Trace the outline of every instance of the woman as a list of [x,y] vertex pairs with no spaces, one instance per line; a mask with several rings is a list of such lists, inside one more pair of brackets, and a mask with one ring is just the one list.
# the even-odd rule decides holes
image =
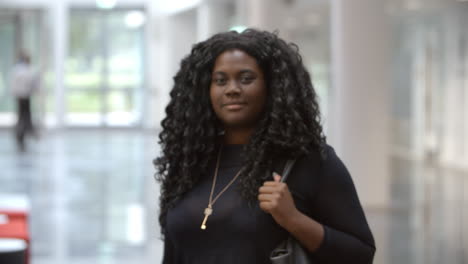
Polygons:
[[[232,32],[220,33],[203,42],[196,44],[189,55],[183,59],[171,93],[171,100],[166,109],[167,116],[162,122],[163,129],[160,135],[162,154],[155,161],[158,171],[158,179],[161,183],[160,222],[165,244],[163,263],[270,263],[269,257],[272,250],[290,235],[296,238],[307,250],[312,260],[318,263],[372,263],[375,248],[373,239],[350,176],[345,167],[325,140],[320,122],[320,114],[315,91],[295,45],[287,43],[272,33],[249,29],[241,33]],[[286,183],[280,182],[282,168],[288,159],[297,159]]]

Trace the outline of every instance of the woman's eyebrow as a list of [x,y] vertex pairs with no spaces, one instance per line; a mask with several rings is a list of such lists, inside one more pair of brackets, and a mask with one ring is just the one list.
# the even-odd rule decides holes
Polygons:
[[243,69],[245,70],[241,70],[239,73],[241,74],[246,73],[256,73],[252,70],[248,69]]
[[[242,69],[244,70],[240,70],[238,73],[238,74],[242,74],[249,73],[255,74],[255,72],[253,70],[249,69]],[[215,71],[211,74],[214,75],[227,75],[226,72],[222,71]]]
[[216,71],[211,74],[213,75],[226,75],[226,73],[222,71]]

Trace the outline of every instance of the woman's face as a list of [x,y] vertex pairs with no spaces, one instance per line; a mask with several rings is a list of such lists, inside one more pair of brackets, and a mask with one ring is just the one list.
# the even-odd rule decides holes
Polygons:
[[257,63],[256,59],[239,49],[228,50],[222,53],[217,58],[212,73],[212,78],[210,88],[210,97],[212,106],[217,116],[226,129],[233,128],[250,129],[255,127],[256,123],[260,118],[265,106],[267,95],[267,91],[263,72]]

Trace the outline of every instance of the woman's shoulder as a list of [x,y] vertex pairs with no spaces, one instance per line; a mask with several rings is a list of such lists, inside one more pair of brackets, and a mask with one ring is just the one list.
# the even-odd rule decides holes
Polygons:
[[306,201],[313,201],[318,193],[323,189],[334,188],[333,186],[339,186],[346,185],[352,182],[351,178],[347,169],[331,145],[323,144],[321,150],[321,152],[317,151],[309,153],[298,159],[295,166],[291,172],[292,176],[291,183],[295,191],[303,197],[307,197]]
[[333,147],[327,143],[323,143],[320,147],[320,148],[309,152],[309,153],[304,155],[297,159],[297,162],[300,163],[308,164],[310,166],[322,166],[328,163],[334,163],[340,160],[336,153]]
[[[330,145],[324,142],[319,149],[313,150],[303,155],[296,159],[291,173],[302,175],[308,179],[315,178],[315,179],[319,178],[323,175],[332,173],[337,170],[342,172],[345,168],[342,162],[336,153],[334,148]],[[277,169],[277,171],[282,171],[282,168],[286,165],[287,158],[283,158],[277,164],[273,164],[274,169]],[[301,176],[295,176],[297,177],[304,178]]]
[[337,154],[335,150],[331,145],[324,143],[319,151],[314,151],[307,154],[303,156],[296,161],[296,171],[302,174],[313,175],[316,180],[320,178],[327,177],[338,177],[340,178],[344,175],[350,174],[342,161]]

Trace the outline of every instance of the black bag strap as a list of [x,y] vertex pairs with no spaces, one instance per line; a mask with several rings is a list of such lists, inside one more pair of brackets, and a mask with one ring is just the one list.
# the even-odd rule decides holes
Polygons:
[[285,182],[287,178],[288,177],[290,172],[296,161],[294,158],[293,160],[289,160],[287,161],[283,170],[283,172],[281,176],[281,182]]

